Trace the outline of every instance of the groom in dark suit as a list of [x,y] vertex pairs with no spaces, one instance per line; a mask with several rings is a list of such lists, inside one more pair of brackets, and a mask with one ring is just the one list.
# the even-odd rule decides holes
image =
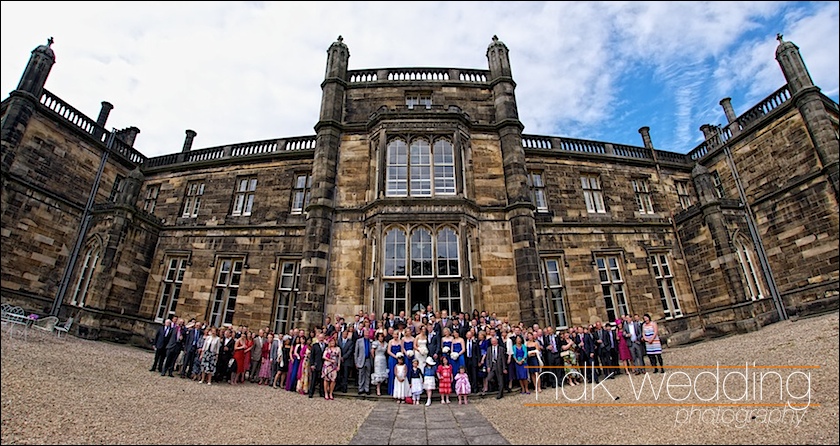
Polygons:
[[323,378],[322,380],[321,375],[323,364],[323,356],[326,346],[323,333],[319,333],[317,337],[317,342],[312,345],[311,348],[310,367],[311,371],[310,382],[308,394],[308,398],[313,398],[315,389],[318,386],[320,396],[324,398]]
[[489,383],[495,383],[498,387],[498,394],[496,399],[500,399],[503,398],[504,386],[504,376],[507,372],[506,358],[506,354],[504,345],[500,345],[497,337],[491,337],[491,345],[488,349],[487,354],[487,371],[489,379]]

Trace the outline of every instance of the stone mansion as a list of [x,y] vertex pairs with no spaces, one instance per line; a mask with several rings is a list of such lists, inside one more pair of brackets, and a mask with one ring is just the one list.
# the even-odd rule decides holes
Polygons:
[[113,106],[106,101],[94,120],[44,88],[55,57],[50,44],[35,47],[16,89],[2,102],[1,299],[31,311],[76,318],[75,335],[146,345],[159,323],[173,314],[221,325],[268,326],[277,331],[314,325],[335,314],[412,312],[427,305],[453,311],[485,310],[518,321],[564,327],[613,319],[625,313],[651,314],[671,344],[752,329],[796,315],[838,309],[838,105],[815,87],[797,46],[780,38],[775,57],[788,83],[738,116],[728,97],[720,101],[728,124],[701,126],[705,141],[680,153],[655,149],[647,127],[640,128],[640,146],[522,133],[507,46],[494,37],[486,50],[488,68],[393,68],[349,69],[349,49],[340,37],[328,47],[319,118],[314,134],[193,149],[194,131],[188,129],[182,150],[150,159],[133,147],[139,128],[108,129],[105,124]]

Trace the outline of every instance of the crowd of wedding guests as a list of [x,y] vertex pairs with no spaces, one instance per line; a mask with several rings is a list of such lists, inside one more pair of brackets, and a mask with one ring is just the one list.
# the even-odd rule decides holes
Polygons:
[[[390,395],[400,403],[419,404],[424,395],[429,406],[436,390],[442,404],[448,404],[451,393],[457,393],[459,404],[467,404],[469,394],[495,392],[499,398],[515,389],[524,394],[559,385],[571,386],[613,378],[622,374],[664,373],[658,327],[649,315],[626,315],[614,321],[564,329],[510,323],[507,318],[498,318],[495,313],[480,312],[448,314],[447,310],[435,311],[430,307],[408,318],[403,311],[396,315],[387,313],[379,317],[361,312],[347,319],[340,315],[326,318],[324,325],[311,330],[293,329],[288,333],[273,333],[268,327],[252,330],[247,327],[212,327],[200,322],[173,317],[161,326],[153,340],[155,355],[151,370],[165,376],[187,378],[210,385],[214,382],[236,385],[254,383],[314,397],[315,393],[328,400],[334,399],[334,392],[348,393],[354,383],[359,395]],[[645,366],[645,355],[651,366]]]

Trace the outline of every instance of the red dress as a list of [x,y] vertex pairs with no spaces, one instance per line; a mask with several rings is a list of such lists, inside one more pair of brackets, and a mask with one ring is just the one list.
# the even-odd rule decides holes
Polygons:
[[630,350],[627,344],[627,339],[622,335],[618,335],[618,341],[619,361],[625,361],[632,360],[632,355]]
[[[246,366],[245,351],[247,348],[247,340],[242,340],[241,346],[245,347],[245,349],[241,349],[237,349],[235,344],[234,352],[233,356],[236,362],[236,369],[235,373],[243,373],[250,367],[250,361]],[[239,344],[239,341],[236,342]]]
[[439,388],[438,390],[440,394],[445,395],[451,394],[452,390],[452,365],[441,366],[443,365],[437,367],[437,372],[439,380]]

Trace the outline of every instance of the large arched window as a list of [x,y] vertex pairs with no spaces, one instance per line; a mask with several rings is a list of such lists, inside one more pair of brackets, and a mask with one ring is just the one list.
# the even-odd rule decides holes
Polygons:
[[383,311],[397,313],[404,310],[416,311],[430,305],[453,312],[459,311],[462,307],[463,291],[460,264],[460,238],[454,227],[445,225],[438,228],[433,228],[423,225],[410,225],[406,227],[390,227],[385,230],[381,254],[383,259],[381,275],[382,279],[381,298]]
[[388,143],[386,155],[386,196],[402,196],[425,197],[436,195],[454,195],[456,191],[455,156],[453,144],[447,139],[439,139],[432,144],[425,138],[415,138],[408,146],[403,139],[394,139]]
[[748,298],[752,300],[762,299],[764,296],[755,266],[754,261],[753,263],[754,256],[751,249],[741,240],[737,240],[735,244],[741,268],[744,275],[747,287],[745,291]]
[[459,275],[459,259],[458,238],[453,228],[442,228],[438,233],[437,241],[438,276],[455,276]]
[[410,256],[411,254],[411,275],[415,277],[430,277],[434,275],[433,266],[433,260],[432,237],[430,232],[424,228],[418,228],[413,230],[411,237]]
[[89,246],[84,255],[76,284],[71,302],[72,305],[84,306],[87,298],[93,275],[98,263],[101,253],[101,249],[98,243],[94,243]]
[[387,232],[385,237],[384,274],[382,274],[386,277],[406,276],[406,236],[404,231],[398,228],[394,228]]

